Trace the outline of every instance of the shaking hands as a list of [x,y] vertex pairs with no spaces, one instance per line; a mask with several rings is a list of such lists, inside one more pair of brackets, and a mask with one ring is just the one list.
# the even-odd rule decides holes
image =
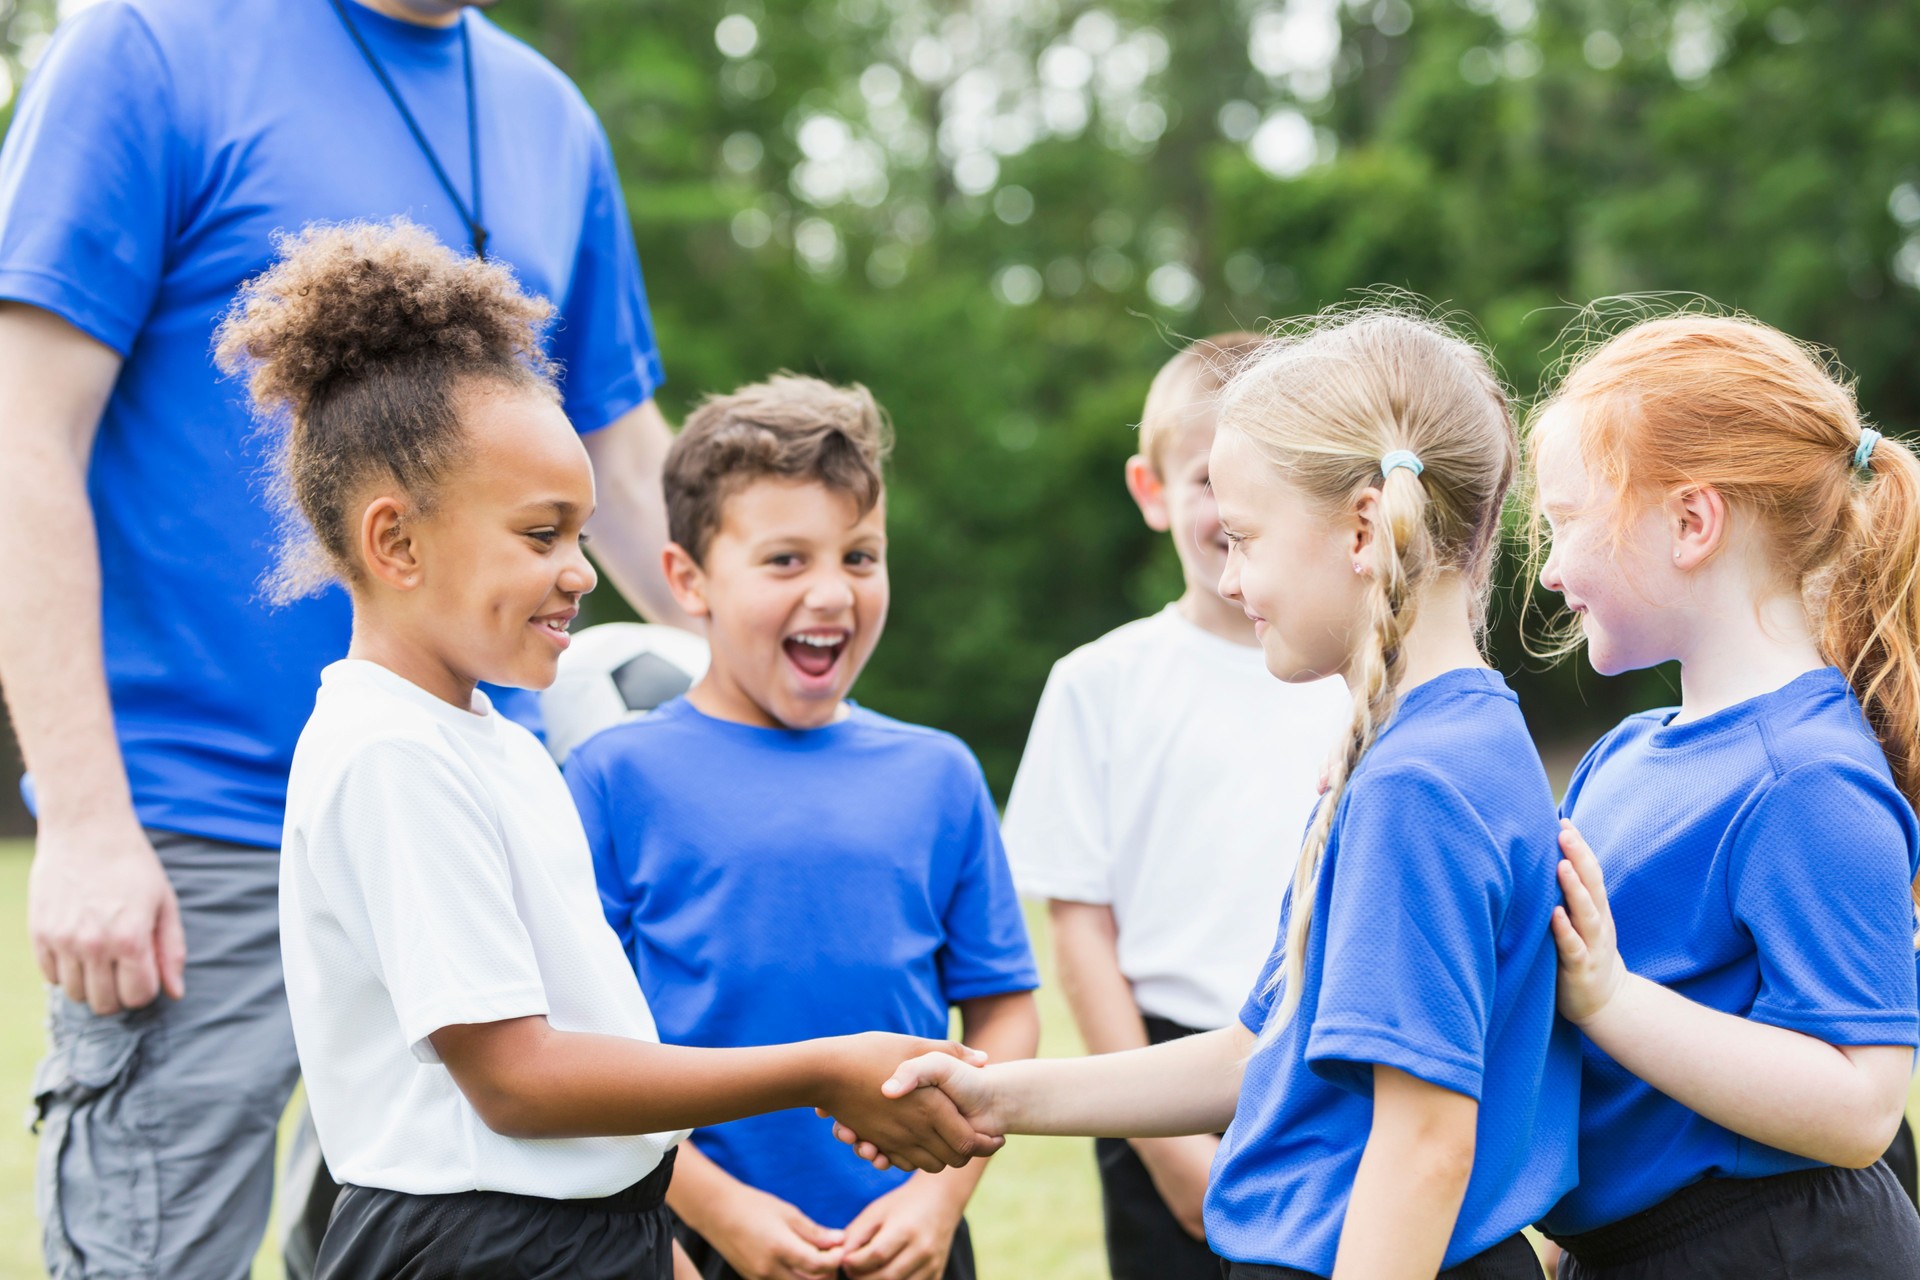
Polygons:
[[[878,1169],[896,1167],[931,1172],[964,1165],[974,1158],[993,1154],[1004,1142],[1003,1132],[986,1120],[976,1124],[972,1116],[990,1117],[984,1084],[984,1072],[985,1054],[955,1042],[937,1042],[885,1032],[844,1037],[836,1048],[837,1070],[817,1115],[834,1117],[836,1134]],[[873,1081],[884,1080],[877,1090]]]
[[[947,1131],[968,1134],[971,1155],[990,1155],[1004,1143],[1005,1127],[991,1073],[983,1068],[985,1056],[959,1045],[951,1045],[899,1063],[878,1090],[884,1106],[914,1108],[912,1115],[929,1115]],[[819,1114],[834,1117],[834,1135],[879,1170],[895,1166],[923,1169],[928,1167],[909,1158],[915,1151],[926,1152],[932,1144],[924,1141],[900,1143],[889,1134],[871,1126],[851,1110],[821,1108]]]

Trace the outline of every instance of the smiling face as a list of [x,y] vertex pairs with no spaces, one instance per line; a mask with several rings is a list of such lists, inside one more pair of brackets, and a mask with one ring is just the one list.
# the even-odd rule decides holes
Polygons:
[[586,453],[565,415],[549,396],[534,389],[490,386],[468,389],[459,399],[458,417],[469,451],[457,471],[443,480],[436,501],[424,515],[410,513],[404,495],[376,492],[365,506],[360,528],[366,583],[357,589],[355,648],[456,705],[467,706],[476,682],[537,689],[551,685],[581,598],[596,585],[596,574],[583,552],[583,527],[594,508],[594,480]]
[[1686,575],[1675,569],[1666,513],[1659,503],[1641,502],[1624,528],[1618,520],[1622,496],[1588,466],[1580,447],[1580,413],[1578,405],[1562,402],[1547,410],[1535,432],[1534,461],[1540,506],[1550,530],[1551,550],[1541,572],[1541,586],[1560,595],[1579,620],[1590,663],[1599,674],[1608,675],[1654,666],[1680,655],[1685,630],[1684,602],[1690,590]]
[[690,697],[702,712],[761,727],[818,728],[840,717],[846,697],[879,640],[889,606],[884,501],[862,515],[853,497],[814,481],[764,478],[752,481],[723,500],[719,525],[699,564],[677,546],[669,549],[669,576],[684,607],[707,619],[712,658],[708,673]]
[[1359,551],[1362,526],[1357,515],[1329,512],[1290,484],[1243,433],[1225,428],[1216,433],[1210,456],[1211,482],[1228,547],[1218,592],[1241,606],[1251,620],[1269,672],[1286,681],[1305,681],[1348,671],[1365,621],[1367,581],[1352,569]]

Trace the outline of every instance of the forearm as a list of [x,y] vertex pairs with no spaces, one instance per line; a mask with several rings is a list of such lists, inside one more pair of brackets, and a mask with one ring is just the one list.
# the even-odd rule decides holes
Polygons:
[[1250,1033],[1237,1025],[1148,1048],[1075,1059],[1045,1059],[987,1067],[1009,1133],[1099,1136],[1127,1138],[1212,1133],[1224,1129],[1233,1117],[1245,1060],[1253,1041]]
[[[518,1020],[512,1042],[497,1041],[485,1058],[455,1070],[456,1081],[491,1128],[518,1138],[562,1138],[637,1134],[713,1125],[765,1112],[818,1104],[826,1096],[831,1067],[823,1041],[740,1049],[710,1049],[654,1044],[617,1037],[554,1030],[543,1018]],[[447,1033],[470,1029],[448,1028],[434,1034],[437,1048]]]
[[673,437],[656,404],[650,399],[600,430],[583,436],[595,473],[598,507],[588,526],[593,558],[623,597],[647,620],[704,634],[703,626],[680,609],[667,587],[660,557],[669,536],[662,483],[662,464]]
[[666,1200],[669,1208],[697,1234],[710,1240],[718,1234],[717,1220],[726,1200],[743,1185],[702,1152],[692,1139],[680,1143]]
[[1058,981],[1088,1053],[1105,1054],[1146,1047],[1150,1041],[1130,985],[1121,970],[1117,952],[1117,930],[1112,910],[1106,905],[1053,900],[1048,904]]
[[1713,1122],[1758,1142],[1826,1163],[1861,1168],[1879,1158],[1897,1130],[1912,1051],[1891,1048],[1841,1049],[1806,1035],[1712,1010],[1646,979],[1629,974],[1615,995],[1581,1027],[1594,1043],[1639,1078]]
[[130,811],[131,800],[113,724],[104,671],[100,621],[100,575],[95,532],[86,485],[85,458],[75,454],[71,443],[42,432],[10,431],[7,465],[0,467],[0,680],[26,765],[34,772],[41,819],[47,825],[70,826]]

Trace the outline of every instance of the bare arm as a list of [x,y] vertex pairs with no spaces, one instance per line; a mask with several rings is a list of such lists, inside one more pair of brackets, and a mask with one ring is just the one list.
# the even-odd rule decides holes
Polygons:
[[667,521],[661,480],[663,462],[673,436],[654,400],[648,400],[603,428],[582,436],[595,472],[598,507],[588,527],[595,559],[624,598],[647,620],[704,634],[704,627],[680,608],[666,586],[661,555],[667,541]]
[[[1117,926],[1110,906],[1052,899],[1048,904],[1059,982],[1090,1054],[1122,1052],[1147,1046],[1149,1038],[1130,986],[1120,968],[1117,950]],[[1138,1138],[1131,1140],[1158,1192],[1184,1230],[1197,1239],[1204,1239],[1202,1208],[1211,1164],[1220,1142],[1211,1133],[1165,1138]]]
[[1374,1066],[1373,1118],[1368,1141],[1356,1174],[1336,1256],[1333,1280],[1429,1280],[1439,1271],[1473,1167],[1478,1102],[1387,1066]]
[[185,955],[175,895],[135,813],[113,724],[105,677],[100,621],[100,570],[86,474],[99,421],[122,364],[118,354],[42,308],[0,302],[0,502],[0,681],[38,798],[39,832],[29,885],[28,924],[36,956],[46,978],[101,1015],[147,1004],[161,991],[182,995]]
[[634,1134],[718,1124],[752,1114],[803,1106],[824,1106],[835,1113],[862,1117],[880,1148],[907,1166],[935,1171],[996,1150],[999,1142],[976,1135],[947,1104],[928,1101],[925,1092],[902,1108],[884,1100],[876,1086],[905,1054],[962,1052],[959,1045],[877,1033],[758,1048],[708,1049],[653,1044],[611,1036],[557,1031],[540,1016],[444,1027],[429,1039],[483,1122],[502,1135],[528,1139]]
[[1863,1168],[1880,1158],[1894,1137],[1905,1105],[1914,1053],[1907,1045],[1836,1046],[1807,1035],[1707,1008],[1627,970],[1622,962],[1599,863],[1577,831],[1568,826],[1562,833],[1561,886],[1566,905],[1556,909],[1553,927],[1560,956],[1559,998],[1562,1013],[1627,1070],[1702,1116],[1755,1141],[1835,1166]]

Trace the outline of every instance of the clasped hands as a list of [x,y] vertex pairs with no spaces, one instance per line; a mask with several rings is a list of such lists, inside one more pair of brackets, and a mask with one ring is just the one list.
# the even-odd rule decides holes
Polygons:
[[853,1148],[858,1156],[881,1170],[896,1167],[935,1171],[939,1166],[922,1162],[929,1154],[942,1155],[949,1150],[959,1158],[946,1162],[956,1167],[974,1156],[989,1156],[1004,1144],[1007,1125],[998,1113],[990,1073],[983,1069],[987,1056],[964,1046],[953,1045],[901,1062],[862,1108],[846,1106],[816,1108],[817,1115],[834,1119],[834,1137]]

